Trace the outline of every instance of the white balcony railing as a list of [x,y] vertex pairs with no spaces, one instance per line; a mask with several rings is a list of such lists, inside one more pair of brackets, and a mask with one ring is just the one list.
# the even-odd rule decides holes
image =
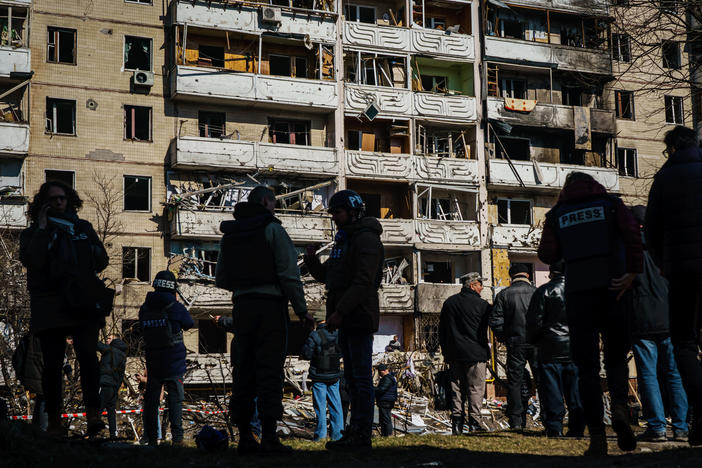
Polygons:
[[417,180],[450,183],[455,183],[478,184],[479,180],[478,167],[478,160],[439,157],[425,156],[414,156],[415,164],[415,176]]
[[27,155],[29,148],[29,140],[30,130],[28,124],[24,124],[4,122],[0,122],[0,153],[6,153],[20,155]]
[[513,250],[532,250],[538,248],[542,233],[542,229],[538,227],[522,225],[497,225],[492,227],[492,247],[506,248]]
[[336,37],[336,15],[331,12],[285,8],[279,8],[281,12],[280,22],[265,22],[261,20],[261,5],[257,5],[242,3],[234,5],[230,1],[228,5],[223,1],[194,0],[177,0],[172,2],[172,18],[175,23],[217,30],[246,32],[260,34],[270,32],[308,36],[314,41],[333,43]]
[[216,100],[222,102],[245,101],[273,105],[295,106],[315,110],[331,111],[337,107],[337,94],[335,82],[248,73],[239,73],[223,70],[203,67],[177,66],[171,70],[171,94],[173,98]]
[[521,186],[515,172],[519,175],[526,188],[561,189],[568,174],[577,171],[589,174],[602,184],[609,191],[619,191],[619,174],[617,169],[612,169],[597,167],[544,163],[532,161],[512,161],[513,169],[507,160],[499,159],[489,159],[489,184],[495,186],[512,186],[517,187]]
[[248,170],[257,169],[272,170],[276,172],[286,172],[311,174],[338,175],[338,159],[336,150],[332,148],[282,144],[264,143],[248,141],[185,136],[177,138],[173,141],[170,151],[171,165],[175,168]]
[[412,178],[414,172],[413,167],[413,161],[411,156],[407,154],[398,154],[382,153],[347,150],[345,150],[347,171],[350,175],[357,176],[364,176],[376,178],[395,179],[402,180]]
[[379,293],[379,300],[381,313],[413,313],[415,304],[415,286],[411,285],[387,284],[382,284]]
[[9,77],[11,73],[15,72],[24,73],[29,73],[31,70],[31,53],[29,48],[16,48],[5,46],[0,46],[0,77]]
[[415,224],[416,236],[416,243],[426,248],[431,248],[431,246],[439,246],[443,249],[447,249],[464,250],[468,247],[476,248],[480,246],[480,234],[478,222],[466,221],[446,221],[440,220],[418,219]]
[[383,228],[383,232],[381,236],[381,240],[384,244],[393,245],[410,245],[414,243],[415,239],[414,221],[410,219],[381,219],[380,221]]

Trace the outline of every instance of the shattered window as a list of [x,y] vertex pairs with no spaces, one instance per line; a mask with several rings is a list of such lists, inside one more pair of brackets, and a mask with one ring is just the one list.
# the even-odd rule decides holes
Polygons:
[[501,93],[503,98],[527,99],[527,84],[526,80],[505,78],[506,79],[502,79],[502,86]]
[[615,91],[615,107],[616,117],[622,119],[628,119],[633,120],[635,119],[634,100],[634,95],[633,91]]
[[625,34],[612,34],[612,45],[613,59],[622,62],[631,62],[630,39],[629,35]]
[[291,76],[292,74],[291,61],[289,56],[269,55],[269,61],[270,75],[279,76]]
[[124,70],[136,70],[151,71],[151,61],[152,39],[132,36],[125,36],[124,49]]
[[141,141],[151,141],[151,122],[152,108],[147,107],[124,105],[125,115],[125,139]]
[[151,205],[151,177],[135,176],[124,176],[124,211],[150,211]]
[[638,177],[637,150],[634,148],[617,148],[617,164],[619,169],[619,173],[621,176]]
[[421,79],[423,91],[442,92],[447,91],[448,87],[448,78],[445,76],[441,76],[423,75]]
[[360,22],[364,23],[373,24],[376,22],[376,13],[374,7],[354,5],[345,5],[344,8],[345,16],[345,20],[351,22]]
[[72,29],[49,27],[48,30],[47,53],[47,61],[53,63],[76,64],[77,31]]
[[61,182],[70,187],[74,189],[75,171],[51,170],[45,170],[45,182],[57,181]]
[[673,41],[663,41],[661,45],[662,52],[662,56],[663,68],[673,69],[677,69],[681,67],[681,59],[680,48],[678,43]]
[[507,224],[530,225],[532,224],[531,208],[531,202],[527,200],[498,199],[498,224]]
[[198,47],[198,66],[207,66],[220,68],[224,68],[225,64],[224,51],[224,47],[200,44]]
[[50,98],[46,98],[46,132],[56,134],[76,135],[76,102],[72,100]]
[[301,145],[309,146],[311,144],[310,139],[310,122],[306,121],[299,121],[269,120],[269,134],[272,142],[277,143]]
[[150,257],[151,249],[143,247],[122,247],[122,278],[133,278],[143,282],[150,282],[151,275],[150,272]]
[[220,138],[225,134],[225,126],[226,114],[223,112],[218,112],[200,111],[198,114],[199,137]]
[[665,106],[666,122],[669,123],[684,125],[683,104],[683,97],[675,96],[664,96]]

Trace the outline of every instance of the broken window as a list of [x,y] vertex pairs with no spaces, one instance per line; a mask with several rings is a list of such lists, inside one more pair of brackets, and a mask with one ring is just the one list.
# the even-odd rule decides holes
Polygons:
[[152,0],[125,0],[126,3],[133,3],[146,5],[150,5],[152,4]]
[[582,106],[582,89],[574,87],[564,87],[562,91],[562,97],[563,105],[576,106]]
[[452,265],[450,261],[426,261],[424,264],[424,268],[422,274],[424,282],[431,283],[436,283],[449,284],[454,283],[452,271]]
[[621,176],[638,177],[637,149],[633,148],[617,148],[617,164],[619,169],[619,173]]
[[60,28],[54,27],[48,27],[47,56],[47,61],[53,63],[76,64],[76,57],[77,31],[73,29]]
[[345,55],[346,80],[350,82],[354,82],[367,85],[377,86],[398,87],[407,88],[405,64],[405,59],[401,57],[382,56],[378,54],[351,52]]
[[124,175],[124,211],[150,211],[151,207],[151,177],[135,176],[130,176]]
[[669,13],[674,13],[677,11],[678,5],[678,0],[660,0],[660,9],[662,12]]
[[50,98],[46,98],[46,132],[56,134],[76,135],[76,102],[72,100]]
[[221,327],[216,324],[214,320],[206,320],[200,319],[198,322],[198,352],[201,354],[222,354],[226,353],[227,342],[226,331]]
[[498,212],[498,224],[532,225],[532,217],[531,202],[528,200],[499,199],[497,200]]
[[418,204],[418,218],[439,220],[446,221],[460,221],[476,219],[477,214],[476,210],[477,204],[477,198],[475,192],[465,191],[451,191],[432,186],[426,186],[422,185],[417,187],[418,192],[417,196]]
[[125,139],[141,141],[151,141],[151,124],[152,108],[147,107],[124,105],[125,115]]
[[271,119],[269,122],[269,133],[272,143],[278,143],[300,145],[304,145],[308,146],[311,144],[310,137],[310,121],[278,120]]
[[675,96],[664,96],[665,108],[666,122],[669,123],[684,125],[683,104],[683,97]]
[[625,34],[612,34],[612,45],[613,59],[622,62],[630,62],[631,60],[630,39],[629,35]]
[[530,140],[526,138],[506,136],[498,136],[495,146],[498,158],[507,158],[515,160],[531,160],[531,155]]
[[362,146],[362,138],[363,132],[359,130],[348,130],[347,135],[347,140],[346,145],[348,150],[361,150]]
[[150,71],[152,67],[151,68],[152,39],[132,36],[125,36],[124,49],[124,70],[139,70]]
[[446,92],[448,89],[448,78],[445,76],[422,75],[421,79],[422,87],[424,91],[441,92]]
[[370,6],[350,5],[345,5],[344,8],[345,20],[349,22],[358,22],[372,24],[376,24],[376,13],[375,8]]
[[681,58],[680,49],[678,43],[673,41],[663,41],[661,45],[662,53],[663,68],[673,69],[677,69],[681,67]]
[[70,187],[74,188],[75,175],[75,171],[51,170],[45,170],[45,182],[49,182],[56,181],[61,182]]
[[24,33],[26,32],[24,23],[26,18],[26,9],[14,8],[12,6],[4,7],[0,6],[0,46],[23,47],[28,47],[23,38]]
[[506,78],[502,79],[502,86],[501,93],[503,98],[527,99],[527,84],[526,80]]
[[151,249],[143,247],[122,247],[122,278],[133,278],[143,282],[150,282],[150,257]]
[[198,116],[199,137],[216,138],[221,138],[225,132],[226,113],[222,112],[199,111]]
[[501,36],[507,38],[524,39],[524,26],[519,20],[511,18],[505,18],[500,22],[501,28]]
[[633,120],[635,119],[634,96],[634,91],[615,91],[615,107],[616,117],[622,119],[628,119]]
[[308,61],[306,57],[277,55],[269,55],[269,59],[270,75],[281,76],[308,78]]
[[198,66],[224,68],[225,64],[224,51],[224,47],[218,46],[199,44],[198,47]]

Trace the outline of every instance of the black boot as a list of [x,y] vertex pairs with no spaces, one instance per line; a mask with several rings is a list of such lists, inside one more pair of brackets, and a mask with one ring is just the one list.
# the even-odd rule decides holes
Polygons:
[[242,456],[258,454],[261,450],[261,447],[254,437],[251,430],[250,423],[244,424],[238,424],[239,434],[239,441],[237,449],[237,453]]
[[288,454],[294,451],[292,448],[282,444],[277,435],[277,420],[271,420],[267,419],[262,421],[262,439],[260,447],[262,453],[271,454]]
[[330,441],[325,444],[326,449],[331,450],[347,451],[372,449],[372,442],[370,436],[364,436],[352,427],[348,427],[343,433],[342,438],[336,441]]
[[452,434],[455,435],[462,435],[463,431],[464,421],[464,417],[462,416],[452,416],[451,420],[452,424]]

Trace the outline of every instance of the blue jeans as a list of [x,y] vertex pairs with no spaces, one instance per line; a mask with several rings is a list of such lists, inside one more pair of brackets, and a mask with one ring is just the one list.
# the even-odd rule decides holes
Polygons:
[[549,435],[562,434],[565,412],[564,398],[567,405],[569,416],[569,433],[574,436],[582,436],[585,428],[584,412],[582,406],[579,393],[577,367],[572,363],[545,363],[541,362],[539,367],[540,371],[540,397],[542,404],[542,411],[544,427]]
[[671,403],[670,410],[673,428],[678,431],[688,431],[686,420],[688,409],[688,403],[686,394],[683,388],[682,381],[675,362],[672,343],[670,338],[660,340],[640,339],[634,342],[633,347],[643,408],[643,413],[650,430],[660,433],[666,431],[666,423],[664,407],[657,375],[657,363],[661,363],[661,371],[665,373],[665,379],[668,385]]
[[333,383],[317,382],[313,382],[312,388],[313,396],[313,402],[317,420],[314,438],[316,440],[324,439],[327,435],[327,417],[326,419],[327,407],[329,410],[329,417],[331,425],[331,440],[338,440],[341,436],[341,431],[343,428],[341,402],[339,391],[339,380]]
[[341,330],[339,334],[339,343],[341,347],[343,357],[345,378],[349,389],[351,414],[350,425],[354,430],[363,437],[371,437],[374,415],[374,388],[372,378],[372,355],[373,333],[351,333]]

